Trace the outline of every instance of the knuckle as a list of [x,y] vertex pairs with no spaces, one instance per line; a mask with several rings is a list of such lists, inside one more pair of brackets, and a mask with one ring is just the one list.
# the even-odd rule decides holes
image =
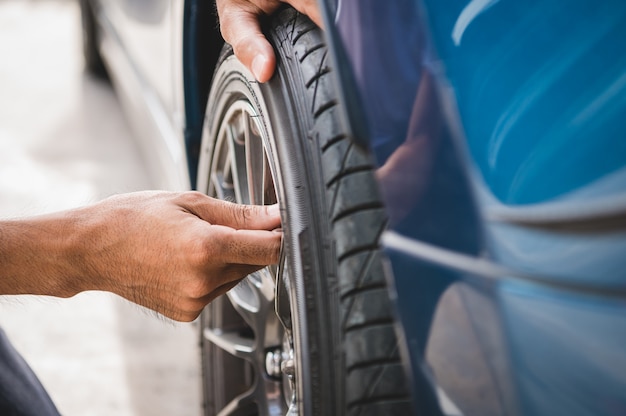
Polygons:
[[207,197],[203,194],[199,192],[195,191],[189,191],[183,193],[179,195],[180,200],[185,204],[188,204],[193,205],[198,203],[202,201],[202,200]]
[[212,248],[212,242],[210,238],[203,237],[205,238],[197,238],[193,241],[189,242],[185,249],[184,254],[185,260],[192,270],[196,270],[205,264],[207,260],[208,254]]
[[242,205],[239,210],[239,214],[242,226],[246,228],[252,219],[254,215],[253,214],[253,206],[249,205]]
[[224,206],[226,207],[232,220],[232,224],[235,224],[235,228],[246,228],[253,216],[253,212],[252,211],[253,207],[249,205],[244,205],[232,203],[227,203],[229,204]]

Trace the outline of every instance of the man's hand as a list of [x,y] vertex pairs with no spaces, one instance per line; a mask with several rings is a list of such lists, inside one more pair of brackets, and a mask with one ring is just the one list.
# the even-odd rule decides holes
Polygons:
[[288,3],[300,12],[309,16],[311,20],[321,27],[322,23],[316,0],[216,0],[222,36],[232,47],[236,56],[253,74],[259,82],[265,82],[270,79],[274,71],[276,59],[273,49],[261,31],[259,18],[264,15],[270,15],[283,3]]
[[23,220],[0,222],[0,257],[4,270],[0,272],[0,294],[37,294],[67,297],[86,290],[103,290],[112,292],[176,320],[191,321],[197,317],[205,305],[234,286],[245,276],[267,265],[278,261],[282,233],[274,230],[280,227],[280,217],[277,206],[242,206],[210,198],[198,193],[141,192],[116,196],[84,208]]

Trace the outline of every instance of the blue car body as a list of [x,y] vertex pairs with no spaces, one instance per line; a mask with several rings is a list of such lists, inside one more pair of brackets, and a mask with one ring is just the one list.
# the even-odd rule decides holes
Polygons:
[[418,0],[342,0],[325,2],[327,24],[338,62],[348,60],[352,69],[341,82],[349,86],[347,102],[359,101],[361,109],[347,108],[356,136],[365,136],[379,163],[380,186],[392,223],[382,239],[390,260],[392,287],[418,414],[507,415],[626,415],[626,2],[619,0],[592,1]]

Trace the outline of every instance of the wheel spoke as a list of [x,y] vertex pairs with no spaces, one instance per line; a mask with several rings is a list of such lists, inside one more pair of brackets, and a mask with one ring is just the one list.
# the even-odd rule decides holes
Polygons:
[[257,395],[255,393],[255,389],[252,389],[236,397],[223,408],[216,416],[235,416],[246,412],[242,412],[243,408],[256,409],[256,403],[255,399]]
[[[218,414],[218,416],[229,416],[243,414],[247,414],[243,409],[249,409],[258,410],[260,415],[275,416],[281,416],[285,414],[287,407],[284,401],[280,396],[281,392],[281,383],[262,376],[263,381],[247,391],[236,397],[223,408]],[[297,415],[296,412],[291,414]]]
[[215,328],[204,328],[203,333],[204,338],[230,354],[234,356],[246,359],[251,359],[255,351],[254,344],[254,340],[240,335],[238,331],[233,331],[225,332]]
[[229,300],[235,310],[252,329],[258,342],[258,348],[262,348],[269,342],[276,344],[278,335],[275,334],[276,330],[269,331],[270,323],[274,314],[273,306],[274,304],[273,294],[274,290],[273,285],[273,281],[269,273],[259,274],[258,272],[247,278],[227,294]]
[[281,267],[277,268],[276,273],[275,298],[274,307],[277,318],[279,319],[286,332],[291,336],[292,328],[291,312],[290,307],[288,281],[288,277],[283,263],[281,263]]
[[[249,205],[248,178],[245,171],[246,162],[245,147],[245,143],[241,135],[244,132],[239,130],[243,127],[241,126],[236,126],[237,120],[228,127],[228,140],[230,152],[230,159],[231,171],[233,179],[236,202]],[[244,113],[239,113],[235,119],[236,120],[241,119],[241,117],[246,118]]]
[[273,204],[277,202],[276,193],[267,155],[264,152],[263,158],[264,162],[263,167],[263,189],[264,191],[263,196],[263,200],[262,205],[268,205]]
[[220,133],[216,145],[216,156],[217,163],[214,163],[211,172],[210,179],[213,190],[213,193],[217,198],[225,200],[234,200],[235,197],[232,176],[230,159],[230,150],[229,145],[225,144],[228,140],[227,136],[230,134],[224,128]]
[[225,199],[225,189],[223,185],[224,177],[224,175],[220,172],[214,172],[211,176],[210,180],[215,190],[216,196],[219,199]]
[[227,177],[223,173],[215,173],[211,179],[216,194],[218,199],[227,200],[234,200],[235,196],[234,190],[232,184],[228,183]]
[[244,116],[245,121],[244,125],[245,133],[246,160],[247,180],[249,187],[249,199],[251,204],[263,204],[264,189],[265,181],[265,155],[262,140],[258,133],[258,128],[255,120],[252,120],[250,116]]

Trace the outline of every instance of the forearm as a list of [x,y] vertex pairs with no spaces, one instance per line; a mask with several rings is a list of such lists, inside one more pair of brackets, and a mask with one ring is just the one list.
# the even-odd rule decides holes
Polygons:
[[93,205],[59,213],[13,221],[0,221],[0,294],[30,294],[69,297],[86,290],[99,290],[111,292],[177,320],[190,321],[196,318],[207,303],[230,288],[242,278],[268,264],[277,263],[282,233],[270,231],[280,227],[279,207],[259,207],[231,204],[196,193],[141,192],[111,197]]
[[65,297],[73,296],[81,290],[75,262],[79,256],[77,248],[80,244],[76,231],[77,220],[65,212],[25,219],[4,221],[0,221],[0,294],[32,294]]

